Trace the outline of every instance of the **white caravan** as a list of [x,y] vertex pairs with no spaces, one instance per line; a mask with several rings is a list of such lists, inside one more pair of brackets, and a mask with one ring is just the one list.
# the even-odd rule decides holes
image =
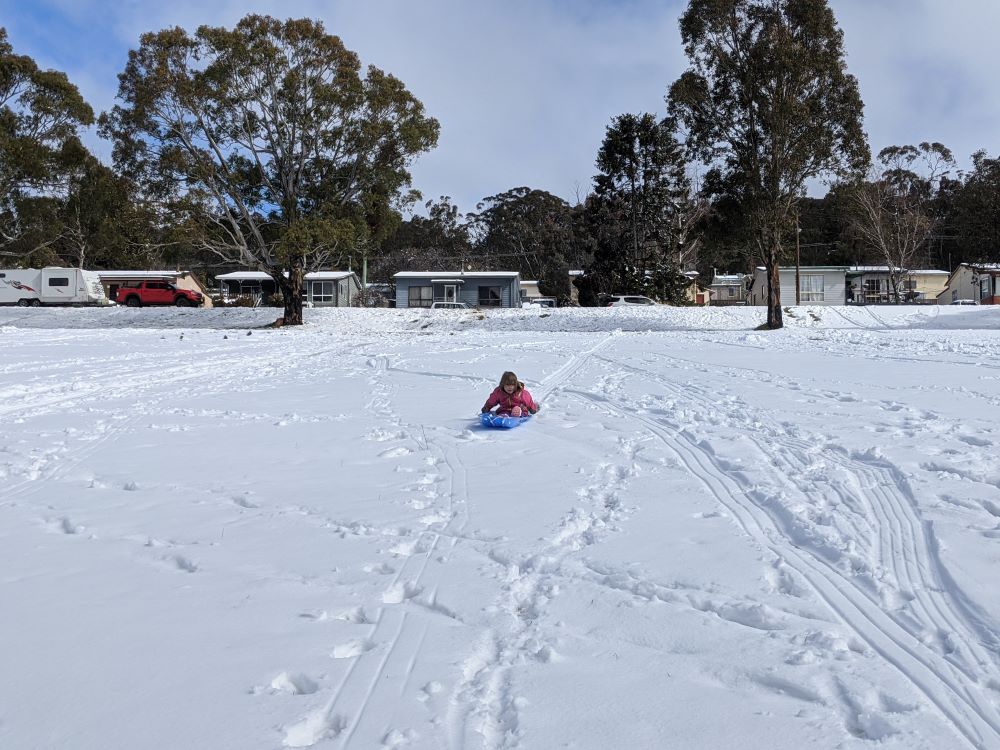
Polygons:
[[5,305],[33,306],[48,305],[107,305],[109,302],[97,273],[75,268],[48,267],[43,269],[16,269],[8,270],[0,269],[0,304]]

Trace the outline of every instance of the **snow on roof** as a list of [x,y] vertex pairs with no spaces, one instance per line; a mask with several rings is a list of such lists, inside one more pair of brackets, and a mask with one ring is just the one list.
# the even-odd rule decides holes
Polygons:
[[[271,276],[265,272],[257,271],[238,271],[218,275],[214,278],[218,280],[245,281],[256,281],[271,280]],[[336,280],[348,277],[354,274],[352,271],[318,271],[305,274],[305,280]],[[287,273],[283,274],[287,277]]]
[[[841,271],[845,272],[850,268],[847,266],[804,266],[799,266],[800,272],[821,271]],[[796,266],[780,266],[779,270],[782,272],[792,271],[793,273],[796,269]],[[757,266],[756,271],[766,271],[766,266]]]
[[306,274],[305,277],[308,280],[338,280],[352,276],[354,272],[348,271],[319,271],[317,272],[311,272]]
[[712,285],[741,284],[745,281],[745,276],[741,274],[721,275],[718,274],[713,278]]
[[428,279],[441,278],[495,278],[499,277],[506,278],[514,278],[519,276],[519,272],[513,271],[481,272],[441,271],[436,271],[432,272],[399,272],[394,274],[394,278],[416,278],[420,279],[424,278]]
[[179,276],[188,275],[189,271],[149,270],[115,270],[111,271],[101,270],[96,272],[101,278],[113,279],[136,278],[161,277],[168,277],[175,278]]
[[[848,273],[889,273],[890,269],[886,266],[851,266],[847,268]],[[929,269],[895,269],[904,274],[937,275],[949,275],[948,271]]]

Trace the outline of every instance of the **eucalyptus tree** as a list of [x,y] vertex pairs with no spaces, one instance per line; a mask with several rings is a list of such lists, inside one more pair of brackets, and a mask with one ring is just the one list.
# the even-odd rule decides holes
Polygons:
[[686,132],[686,144],[693,154],[712,167],[727,193],[737,198],[768,273],[767,327],[782,327],[779,273],[786,234],[793,228],[795,209],[809,179],[861,172],[868,164],[869,152],[862,126],[862,103],[855,77],[847,73],[842,33],[826,0],[690,0],[679,24],[690,68],[671,86],[667,98],[669,112]]
[[302,323],[302,285],[305,272],[338,264],[367,246],[399,215],[394,210],[414,199],[409,168],[413,158],[436,145],[439,127],[400,80],[370,65],[362,76],[359,58],[317,21],[308,19],[280,21],[267,16],[247,15],[232,29],[202,26],[192,35],[179,28],[144,34],[119,78],[118,105],[101,117],[101,133],[113,139],[116,164],[142,184],[145,199],[160,207],[164,218],[188,229],[189,240],[222,260],[265,271],[274,279],[283,296],[285,324]]
[[64,73],[40,69],[32,58],[15,53],[4,28],[0,27],[0,247],[5,255],[16,254],[13,246],[24,243],[24,213],[33,213],[41,201],[52,201],[65,197],[70,175],[87,159],[88,153],[79,140],[79,130],[94,123],[93,111]]
[[19,236],[8,244],[8,250],[24,263],[52,265],[72,265],[81,268],[113,268],[117,267],[146,268],[159,261],[164,244],[153,221],[133,199],[135,188],[129,180],[88,155],[83,164],[69,172],[65,196],[34,195],[21,197],[17,202]]
[[427,216],[416,214],[401,222],[382,244],[382,252],[378,262],[378,278],[388,281],[392,274],[399,270],[432,270],[442,268],[459,267],[470,270],[467,266],[474,261],[470,223],[448,196],[443,196],[437,201],[429,200],[424,204]]
[[857,183],[851,192],[854,211],[852,225],[864,244],[887,266],[891,293],[896,304],[900,303],[903,277],[927,248],[927,243],[945,218],[937,207],[937,199],[943,185],[947,188],[950,173],[957,168],[951,150],[941,144],[924,142],[916,146],[911,145],[886,147],[878,155],[878,166],[868,180]]
[[491,270],[517,270],[525,277],[538,280],[541,292],[557,299],[560,305],[568,304],[571,296],[569,272],[580,244],[578,215],[566,201],[545,191],[522,186],[484,199],[477,206],[477,212],[469,215],[474,235],[475,263]]

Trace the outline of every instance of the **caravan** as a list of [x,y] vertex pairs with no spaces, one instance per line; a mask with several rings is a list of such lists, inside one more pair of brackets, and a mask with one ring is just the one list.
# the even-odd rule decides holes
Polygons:
[[74,268],[47,267],[43,269],[24,269],[0,270],[0,305],[36,306],[45,305],[108,305],[109,301],[104,291],[97,273]]

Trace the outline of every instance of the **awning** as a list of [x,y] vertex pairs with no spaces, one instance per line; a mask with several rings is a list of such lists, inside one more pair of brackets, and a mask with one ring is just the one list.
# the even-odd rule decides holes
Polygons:
[[431,284],[455,284],[460,285],[466,282],[462,279],[431,279]]

